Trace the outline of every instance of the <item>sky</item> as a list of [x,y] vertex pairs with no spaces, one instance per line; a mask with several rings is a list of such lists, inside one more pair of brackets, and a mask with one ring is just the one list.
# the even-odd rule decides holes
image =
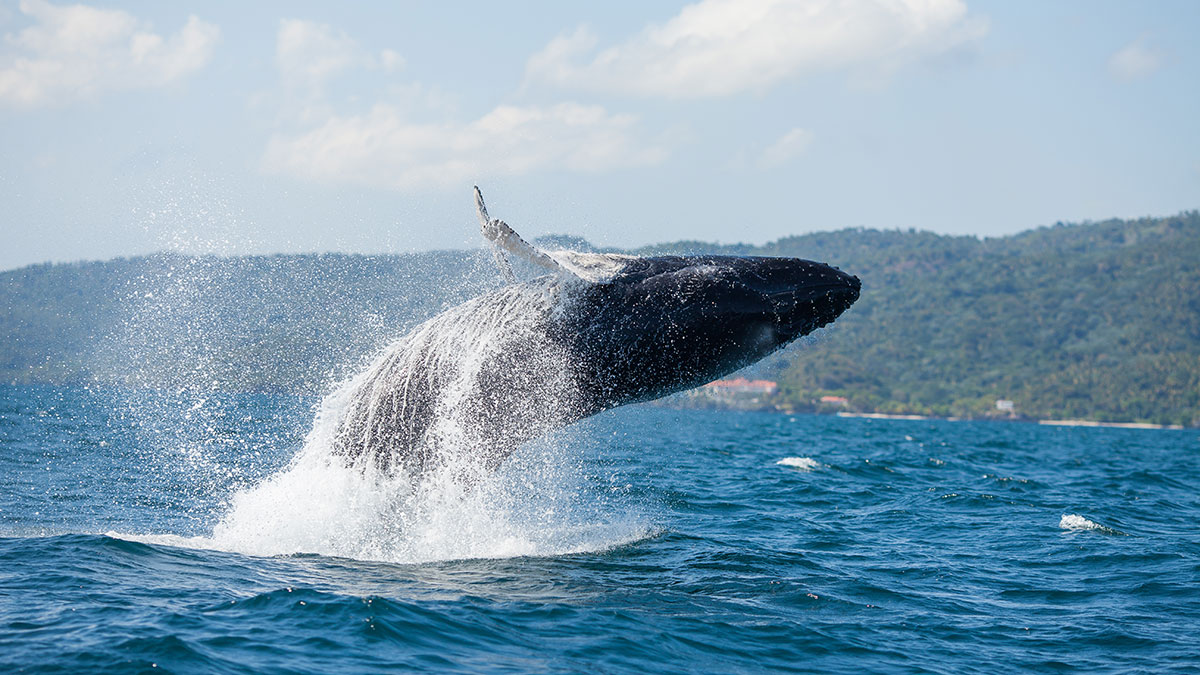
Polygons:
[[161,250],[225,254],[330,251],[377,253],[479,246],[470,186],[480,184],[492,213],[529,238],[552,233],[577,234],[599,245],[627,247],[681,239],[761,243],[794,234],[851,227],[914,228],[959,235],[1000,236],[1055,222],[1171,214],[1200,207],[1200,1],[704,0],[697,2],[307,2],[137,1],[60,4],[43,0],[0,1],[0,270],[42,262],[113,258]]

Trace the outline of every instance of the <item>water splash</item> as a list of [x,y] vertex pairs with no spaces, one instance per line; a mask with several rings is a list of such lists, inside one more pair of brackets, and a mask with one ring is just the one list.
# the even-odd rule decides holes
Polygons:
[[192,540],[197,545],[257,555],[312,553],[368,560],[410,563],[452,559],[550,555],[607,549],[651,536],[655,528],[644,519],[600,499],[586,487],[577,466],[563,461],[563,449],[547,444],[478,483],[466,486],[449,467],[433,473],[417,484],[395,474],[347,466],[340,458],[309,451],[285,470],[256,487],[235,495],[231,508],[209,537]]
[[[98,370],[125,385],[112,419],[138,436],[138,463],[159,480],[185,489],[172,506],[187,515],[178,535],[151,535],[153,541],[265,555],[309,553],[398,562],[551,554],[602,549],[642,538],[654,529],[625,505],[608,506],[618,496],[591,487],[567,433],[534,445],[495,470],[518,445],[567,419],[573,399],[565,356],[546,344],[538,322],[560,304],[562,289],[552,280],[495,290],[495,276],[480,274],[481,256],[426,256],[390,262],[368,277],[353,259],[310,265],[295,256],[229,257],[225,239],[219,231],[210,242],[197,239],[195,223],[214,217],[171,204],[143,214],[168,252],[129,262],[139,269],[123,291],[124,320],[93,360]],[[301,390],[318,391],[355,364],[359,367],[324,399],[306,436],[301,429],[250,435],[231,421],[226,391],[254,391],[258,381],[288,381]],[[444,311],[386,349],[364,370],[366,346],[468,297],[476,299]],[[379,286],[369,306],[342,296],[339,290],[354,284]],[[541,396],[489,396],[489,392],[521,390],[526,377],[538,377]],[[419,478],[402,460],[407,456],[437,458]],[[285,302],[303,293],[308,299],[306,317],[287,313]],[[527,370],[507,367],[518,352]],[[521,407],[497,411],[498,403],[517,400]],[[481,420],[503,420],[501,427],[487,429]],[[276,472],[281,453],[294,457]],[[404,381],[418,371],[427,381]]]
[[568,356],[546,340],[542,321],[561,304],[563,290],[553,278],[504,288],[439,315],[386,349],[366,371],[347,380],[324,400],[302,449],[288,467],[252,488],[238,492],[210,537],[192,540],[193,544],[262,555],[300,552],[398,562],[556,554],[609,548],[649,536],[654,528],[623,506],[613,511],[588,487],[566,431],[535,443],[512,461],[500,464],[522,441],[540,436],[572,416],[576,401]]
[[440,314],[388,348],[368,370],[353,379],[327,401],[315,433],[332,432],[332,436],[311,439],[313,443],[329,447],[360,465],[367,461],[385,469],[398,468],[416,479],[431,466],[453,466],[469,483],[496,468],[519,444],[580,418],[581,402],[573,374],[574,360],[561,343],[548,336],[547,322],[570,301],[570,289],[556,277],[544,277],[529,283],[504,287]]

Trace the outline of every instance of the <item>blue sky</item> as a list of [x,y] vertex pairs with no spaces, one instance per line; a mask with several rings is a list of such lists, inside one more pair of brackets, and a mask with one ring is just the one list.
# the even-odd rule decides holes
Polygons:
[[604,245],[629,246],[678,239],[762,242],[791,234],[858,226],[997,236],[1052,222],[1167,214],[1200,207],[1200,2],[988,2],[940,0],[705,0],[695,3],[469,3],[139,2],[80,4],[3,0],[0,14],[0,269],[53,260],[100,259],[164,249],[222,253],[321,251],[391,252],[479,245],[469,188],[480,183],[493,213],[527,236],[572,232]]

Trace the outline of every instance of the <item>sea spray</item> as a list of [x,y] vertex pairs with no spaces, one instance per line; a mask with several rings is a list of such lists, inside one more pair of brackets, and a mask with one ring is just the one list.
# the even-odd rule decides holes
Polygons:
[[405,474],[386,471],[374,466],[350,466],[334,454],[307,448],[284,470],[252,488],[237,493],[211,536],[189,540],[190,545],[261,555],[310,553],[359,559],[409,563],[451,559],[551,555],[609,548],[646,537],[655,530],[631,503],[613,503],[592,488],[580,464],[569,456],[576,452],[568,432],[530,444],[501,469],[467,485],[451,463],[427,473],[415,484]]
[[[621,496],[591,485],[578,459],[585,452],[566,431],[534,443],[503,465],[500,461],[521,443],[561,424],[574,404],[566,357],[539,334],[539,318],[560,307],[564,288],[554,279],[496,289],[479,256],[430,262],[427,269],[360,279],[361,270],[333,266],[342,284],[380,285],[371,307],[348,306],[326,293],[311,297],[309,319],[284,312],[286,300],[324,282],[297,258],[282,256],[239,258],[184,255],[173,246],[171,252],[131,262],[139,271],[121,291],[123,320],[91,359],[100,373],[125,382],[109,423],[136,436],[137,457],[129,470],[152,482],[153,508],[169,509],[180,522],[171,535],[126,532],[119,536],[262,555],[314,553],[365,559],[405,561],[559,553],[601,549],[643,537],[650,528],[629,504],[609,504]],[[321,379],[356,362],[359,368],[322,400],[306,435],[294,419],[277,419],[268,412],[252,433],[230,416],[257,381],[289,380],[301,390],[318,391]],[[372,363],[360,360],[365,346],[440,310],[446,310],[378,353]],[[396,380],[421,369],[427,376],[425,410],[414,410],[419,393]],[[362,412],[376,415],[367,438],[352,439],[345,433]],[[529,384],[539,378],[544,396],[494,396]],[[436,459],[419,477],[403,460],[410,455]],[[413,435],[391,434],[393,424],[412,425]],[[517,354],[525,358],[526,370],[509,367]],[[483,419],[500,420],[500,427],[484,430]],[[498,406],[516,399],[518,407]]]
[[[260,555],[300,552],[398,562],[552,554],[605,548],[645,537],[653,528],[624,508],[614,513],[589,490],[571,443],[572,434],[565,431],[529,444],[520,457],[501,463],[522,441],[541,436],[571,418],[577,405],[568,355],[546,338],[541,322],[570,292],[550,277],[539,283],[506,287],[441,314],[386,348],[367,370],[351,378],[325,398],[301,450],[286,468],[250,489],[238,491],[211,536],[191,543]],[[519,352],[523,370],[514,367],[513,354]]]
[[390,346],[365,372],[351,379],[334,398],[338,402],[322,412],[326,423],[336,418],[332,437],[318,440],[358,465],[369,461],[384,469],[405,471],[415,479],[434,466],[453,465],[469,483],[479,471],[494,470],[519,444],[580,418],[581,404],[575,382],[573,357],[547,330],[548,318],[570,302],[570,285],[552,276],[529,283],[504,287],[446,311]]

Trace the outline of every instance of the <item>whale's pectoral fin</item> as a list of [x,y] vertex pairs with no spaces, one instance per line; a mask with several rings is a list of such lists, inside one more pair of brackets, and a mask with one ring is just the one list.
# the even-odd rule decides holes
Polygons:
[[476,206],[483,236],[493,245],[493,250],[502,273],[509,282],[516,281],[512,269],[504,253],[506,251],[534,265],[563,276],[582,280],[579,276],[561,265],[547,254],[522,239],[510,226],[498,219],[490,219],[481,192],[477,186],[474,189]]
[[511,265],[505,255],[504,251],[491,233],[492,229],[492,222],[489,217],[479,188],[475,186],[474,190],[477,213],[481,224],[481,229],[484,236],[489,242],[495,260],[502,276],[507,283],[516,283],[516,278]]

